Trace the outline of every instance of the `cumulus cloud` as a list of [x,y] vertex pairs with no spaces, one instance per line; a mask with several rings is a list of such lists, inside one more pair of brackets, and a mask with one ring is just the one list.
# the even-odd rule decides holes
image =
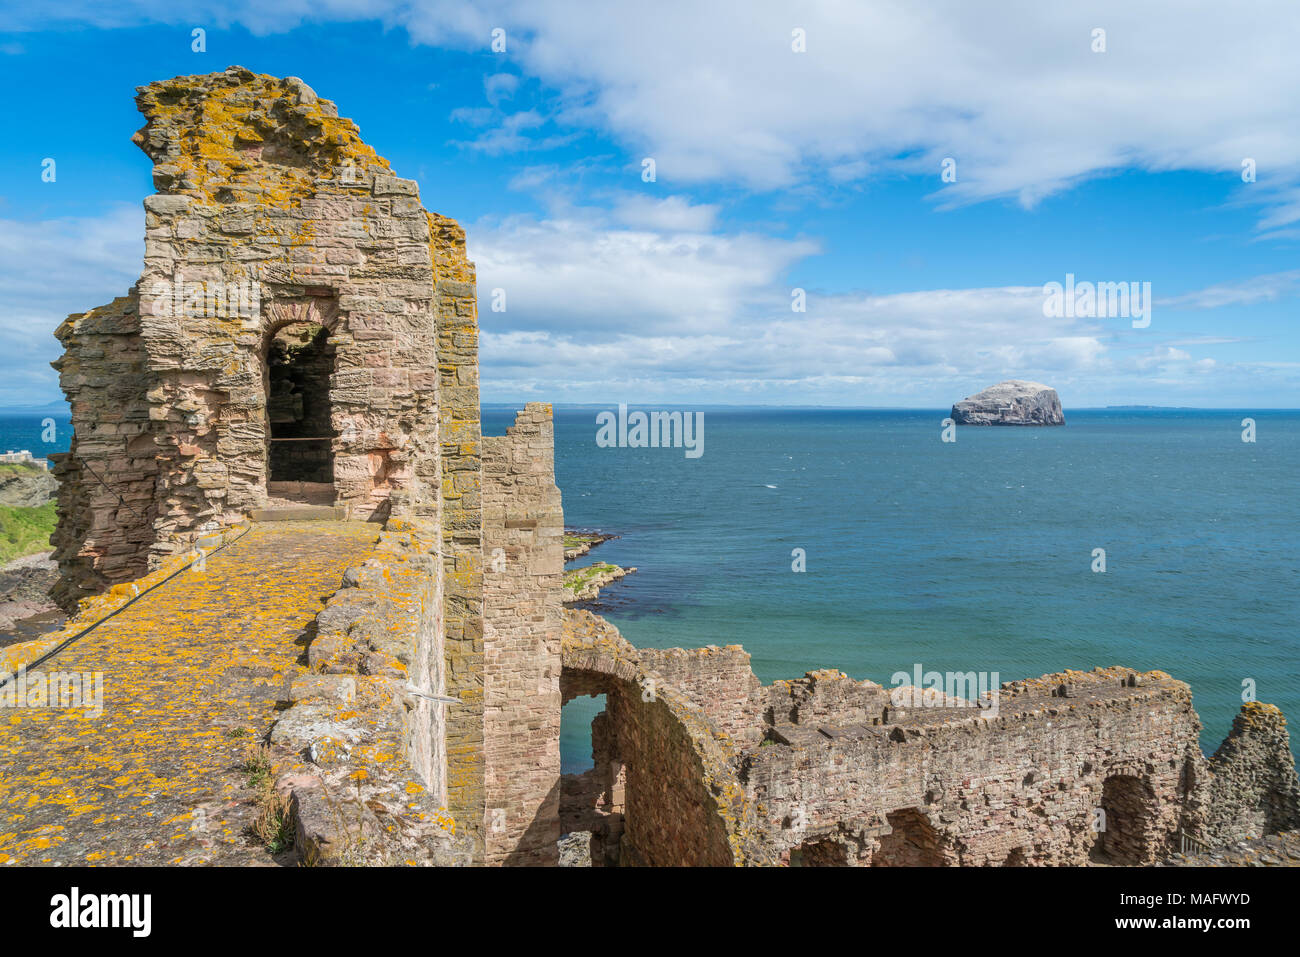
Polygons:
[[[473,5],[432,0],[291,0],[278,4],[211,0],[182,11],[159,0],[124,0],[111,6],[71,0],[49,9],[13,7],[0,14],[0,29],[47,29],[71,22],[105,26],[182,22],[239,23],[264,34],[307,22],[376,19],[407,30],[414,42],[486,51],[494,27],[508,31],[508,53],[484,80],[485,107],[456,114],[473,136],[466,146],[493,155],[541,149],[595,127],[627,151],[611,162],[654,156],[661,190],[699,183],[752,190],[809,190],[905,172],[934,175],[933,202],[946,207],[1008,196],[1028,205],[1088,178],[1120,169],[1211,171],[1238,182],[1243,159],[1257,162],[1259,182],[1240,188],[1238,202],[1260,205],[1260,238],[1300,236],[1300,91],[1292,39],[1300,30],[1300,7],[1290,0],[1256,0],[1247,12],[1211,0],[1100,0],[1087,6],[1011,0],[993,10],[961,0],[887,0],[861,5],[821,2],[592,4],[568,0],[487,0]],[[482,295],[484,383],[501,396],[568,383],[565,398],[727,396],[774,401],[927,404],[1014,374],[1105,394],[1109,383],[1156,382],[1169,389],[1207,375],[1244,377],[1264,372],[1204,357],[1209,341],[1160,342],[1158,325],[1139,333],[1120,321],[1044,318],[1041,287],[934,289],[886,295],[808,291],[807,313],[790,312],[790,269],[819,249],[816,239],[773,237],[726,228],[715,204],[610,194],[602,210],[555,203],[548,217],[512,217],[467,224]],[[91,221],[65,222],[37,255],[42,235],[8,228],[3,293],[9,343],[16,323],[50,323],[125,288],[140,263],[138,211],[118,267],[96,258],[108,248]],[[1216,309],[1271,302],[1294,294],[1300,275],[1290,271],[1214,285],[1157,303],[1160,308]],[[100,287],[37,295],[31,285],[48,262],[61,262],[70,280]],[[557,167],[536,164],[518,172],[512,186],[556,191]],[[805,30],[808,52],[791,51],[791,30]],[[956,182],[940,184],[940,163],[955,161]],[[506,312],[491,312],[492,289],[506,290]],[[1106,52],[1093,52],[1093,29],[1106,30]],[[528,109],[514,108],[522,83],[529,84]],[[1274,362],[1275,374],[1295,383],[1293,367]]]
[[[706,224],[711,214],[682,200],[663,207],[643,207],[634,203],[618,206],[613,217],[594,209],[576,209],[555,218],[514,217],[479,222],[468,230],[470,255],[477,262],[484,317],[491,316],[496,329],[563,329],[584,334],[623,330],[645,334],[690,330],[697,333],[735,321],[757,296],[772,296],[770,285],[795,262],[818,250],[814,241],[781,239],[746,233],[726,234],[684,228]],[[499,314],[490,312],[492,289],[504,289],[507,309]],[[646,220],[658,220],[660,229],[645,226]],[[638,229],[621,224],[636,221]]]
[[[1254,388],[1295,388],[1296,374],[1292,366],[1221,362],[1204,354],[1207,348],[1244,341],[1223,336],[1163,337],[1159,324],[1136,331],[1126,319],[1047,317],[1042,286],[934,289],[885,294],[806,291],[806,312],[793,312],[789,272],[820,249],[816,242],[727,233],[683,199],[672,197],[661,223],[652,207],[614,199],[608,210],[570,209],[552,220],[523,217],[475,223],[469,229],[471,255],[478,263],[484,389],[488,399],[549,395],[559,401],[671,400],[691,396],[710,401],[938,406],[1007,377],[1046,380],[1078,402],[1146,401],[1174,405],[1182,390],[1204,388],[1206,376],[1216,375],[1214,391],[1244,395]],[[1208,309],[1245,305],[1282,295],[1296,278],[1284,272],[1198,290],[1177,299],[1182,307]],[[506,311],[492,311],[493,289],[505,290]]]
[[[478,264],[484,386],[498,396],[564,391],[563,399],[591,401],[613,397],[654,398],[706,394],[713,400],[913,404],[951,393],[954,377],[974,384],[1022,374],[1054,380],[1108,371],[1107,344],[1127,323],[1044,316],[1042,287],[944,289],[888,294],[803,292],[805,309],[799,312],[787,278],[791,267],[819,250],[816,242],[701,229],[713,225],[712,214],[675,197],[657,204],[614,202],[609,210],[581,209],[555,220],[521,217],[471,226],[470,254]],[[492,310],[498,289],[504,293],[505,311]]]
[[66,315],[99,305],[125,293],[138,276],[143,253],[144,213],[140,207],[121,203],[96,217],[58,219],[35,222],[0,220],[0,371],[0,405],[16,405],[47,402],[57,397],[56,376],[47,364],[61,352],[53,332]]

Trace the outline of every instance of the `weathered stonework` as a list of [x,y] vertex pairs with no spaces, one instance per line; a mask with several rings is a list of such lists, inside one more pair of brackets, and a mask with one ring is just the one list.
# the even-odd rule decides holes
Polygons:
[[[288,692],[292,705],[271,731],[270,742],[290,749],[302,759],[281,772],[279,786],[293,797],[299,851],[312,863],[470,863],[474,854],[474,830],[457,824],[478,810],[464,807],[447,791],[448,757],[445,751],[447,711],[461,704],[445,702],[445,650],[439,628],[441,605],[437,526],[391,518],[370,557],[344,574],[343,586],[316,618],[316,635],[306,652],[312,675],[295,681]],[[400,828],[388,823],[401,818]]]
[[1300,828],[1300,785],[1291,762],[1291,747],[1285,718],[1276,706],[1255,702],[1244,704],[1234,721],[1232,729],[1210,760],[1211,779],[1209,784],[1207,838],[1212,845],[1231,843]]
[[[704,848],[730,846],[728,863],[871,866],[1152,864],[1178,851],[1184,840],[1209,845],[1294,827],[1300,799],[1283,718],[1272,706],[1247,704],[1223,747],[1208,763],[1198,746],[1199,724],[1187,686],[1163,673],[1116,668],[1058,674],[1003,685],[995,708],[948,699],[927,707],[923,698],[826,670],[761,687],[740,648],[637,650],[595,615],[566,612],[563,683],[565,698],[604,692],[609,706],[593,724],[593,771],[564,777],[562,830],[591,832],[592,863],[702,863]],[[668,701],[658,721],[647,720],[646,696]],[[706,813],[686,814],[683,802]]]
[[375,558],[357,570],[322,615],[310,659],[320,678],[297,690],[275,734],[323,769],[327,793],[341,763],[381,787],[404,783],[353,747],[331,747],[316,711],[355,696],[360,732],[371,754],[400,754],[422,783],[422,800],[447,811],[475,859],[483,855],[484,788],[481,476],[475,276],[460,226],[421,207],[415,182],[398,178],[335,107],[296,78],[280,79],[233,67],[221,73],[177,78],[140,87],[136,101],[147,122],[133,139],[153,159],[156,194],[145,200],[146,249],[143,273],[127,297],[67,320],[57,331],[66,353],[55,365],[72,407],[74,436],[69,454],[59,457],[58,598],[69,609],[118,583],[129,582],[226,527],[286,505],[330,506],[327,516],[390,522]]
[[[329,476],[334,502],[355,518],[385,518],[399,492],[410,508],[437,502],[444,479],[440,457],[440,328],[473,320],[472,273],[454,228],[421,208],[415,182],[394,177],[387,163],[360,140],[356,126],[296,78],[276,79],[234,67],[222,73],[163,81],[140,88],[137,103],[147,121],[134,140],[153,159],[157,195],[147,198],[144,272],[128,297],[68,320],[58,331],[67,353],[56,365],[73,411],[74,446],[56,471],[62,481],[57,549],[65,580],[59,592],[64,604],[136,575],[162,556],[183,550],[204,529],[231,524],[268,502],[272,442],[314,441],[317,477]],[[282,438],[273,433],[284,409],[273,404],[268,355],[285,329],[309,330],[329,354],[327,414],[296,423],[323,435]],[[457,585],[459,618],[475,616],[474,588]],[[463,342],[448,360],[462,379]],[[455,436],[469,448],[477,438]]]
[[554,482],[553,426],[550,406],[529,404],[504,436],[483,438],[483,524],[485,632],[484,681],[484,747],[487,812],[487,863],[550,865],[558,863],[560,772],[561,591],[563,518],[559,491]]

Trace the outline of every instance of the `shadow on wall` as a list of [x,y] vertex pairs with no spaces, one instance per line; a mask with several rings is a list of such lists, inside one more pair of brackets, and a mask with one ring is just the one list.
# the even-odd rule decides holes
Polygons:
[[1149,863],[1158,857],[1162,849],[1156,835],[1151,833],[1158,814],[1158,803],[1151,787],[1134,775],[1112,775],[1104,780],[1095,843],[1090,856],[1094,862],[1117,865],[1136,865]]

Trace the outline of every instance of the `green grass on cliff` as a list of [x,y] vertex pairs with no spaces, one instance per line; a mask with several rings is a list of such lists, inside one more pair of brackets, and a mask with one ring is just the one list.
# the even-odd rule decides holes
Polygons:
[[564,572],[564,587],[574,590],[603,574],[616,570],[619,567],[602,561],[576,569],[569,569]]
[[37,507],[0,506],[0,565],[22,556],[50,550],[49,538],[54,528],[56,520],[55,502],[51,501]]

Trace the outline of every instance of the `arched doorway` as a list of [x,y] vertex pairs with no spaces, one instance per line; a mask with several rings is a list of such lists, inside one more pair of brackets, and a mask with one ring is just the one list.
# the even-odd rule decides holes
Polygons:
[[263,377],[266,394],[266,490],[270,505],[301,505],[334,506],[334,438],[331,386],[336,364],[336,350],[331,338],[331,321],[336,317],[331,301],[312,299],[300,302],[279,302],[271,308],[263,349]]
[[[647,866],[729,866],[735,863],[734,829],[739,826],[718,797],[736,782],[718,777],[732,772],[709,726],[689,711],[689,705],[677,694],[654,683],[627,661],[597,653],[570,655],[568,648],[560,682],[562,702],[584,695],[604,695],[605,707],[591,722],[593,767],[581,774],[563,774],[561,780],[560,833],[590,832],[591,864]],[[582,658],[577,667],[571,658]]]

